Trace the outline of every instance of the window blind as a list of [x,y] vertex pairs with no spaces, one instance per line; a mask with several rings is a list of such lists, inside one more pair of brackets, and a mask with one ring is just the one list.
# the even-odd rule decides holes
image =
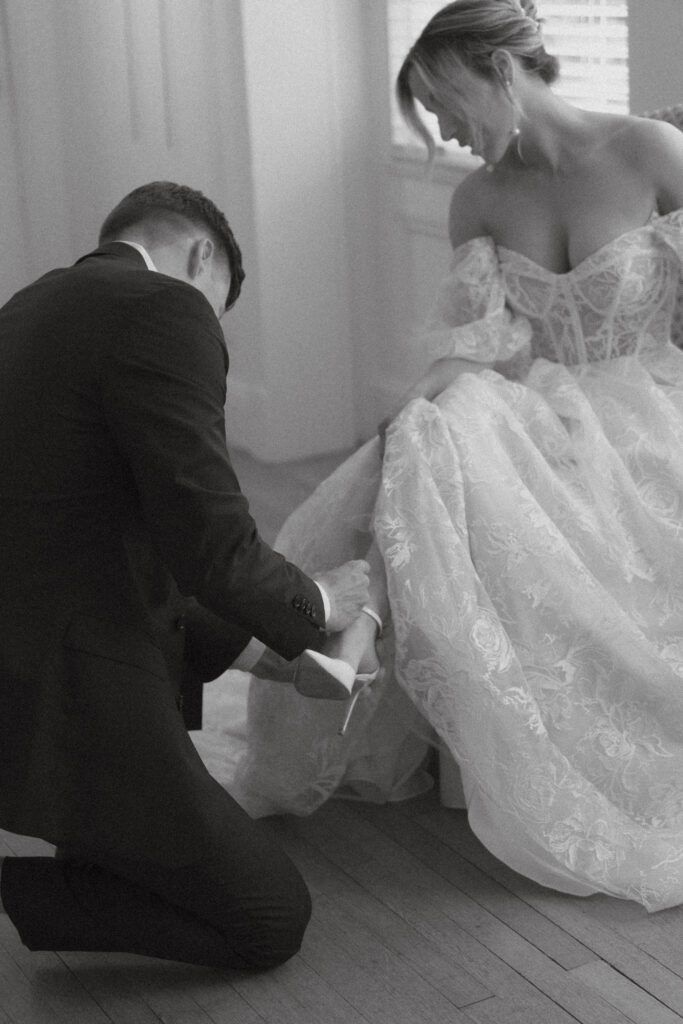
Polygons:
[[[627,0],[538,0],[537,6],[542,22],[543,37],[547,51],[557,56],[560,62],[560,77],[553,87],[556,93],[575,105],[588,109],[617,113],[627,113],[629,109],[628,62],[628,19]],[[444,0],[387,0],[387,27],[388,33],[390,86],[392,94],[392,135],[394,143],[400,145],[414,145],[416,140],[401,118],[393,95],[396,75],[407,52],[433,14],[445,5]],[[439,137],[436,120],[429,115],[424,118],[437,141]],[[455,143],[450,143],[449,148],[458,148]]]

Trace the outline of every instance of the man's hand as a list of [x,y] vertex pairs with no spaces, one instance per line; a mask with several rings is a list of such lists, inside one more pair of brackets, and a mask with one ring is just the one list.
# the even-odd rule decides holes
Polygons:
[[365,560],[352,560],[336,568],[315,577],[315,581],[324,589],[330,601],[330,612],[326,625],[327,632],[338,632],[353,622],[360,614],[362,606],[368,602],[369,566]]

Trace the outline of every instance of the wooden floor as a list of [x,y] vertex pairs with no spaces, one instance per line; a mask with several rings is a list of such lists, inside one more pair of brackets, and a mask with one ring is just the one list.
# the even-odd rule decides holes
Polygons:
[[[602,897],[579,899],[558,895],[523,879],[491,857],[470,832],[464,812],[441,809],[433,793],[402,804],[380,807],[333,800],[307,819],[272,818],[267,825],[299,865],[314,896],[314,914],[300,954],[283,967],[261,975],[220,972],[122,955],[27,953],[6,917],[0,915],[0,1024],[157,1024],[362,1024],[448,1024],[453,1021],[486,1024],[627,1024],[663,1024],[683,1020],[683,908],[650,915],[636,905]],[[272,539],[282,517],[337,460],[270,469],[239,457],[235,464],[264,535]],[[0,853],[51,853],[46,844],[0,832]]]

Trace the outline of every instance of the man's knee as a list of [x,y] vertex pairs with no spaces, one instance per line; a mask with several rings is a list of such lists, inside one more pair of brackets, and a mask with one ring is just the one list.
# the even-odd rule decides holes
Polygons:
[[299,951],[312,913],[311,896],[302,880],[296,891],[291,893],[288,899],[269,909],[267,914],[259,914],[253,924],[253,932],[240,951],[247,968],[261,970],[275,967],[287,961]]

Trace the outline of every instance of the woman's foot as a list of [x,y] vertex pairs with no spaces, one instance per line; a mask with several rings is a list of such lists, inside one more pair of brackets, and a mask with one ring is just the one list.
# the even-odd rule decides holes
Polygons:
[[346,630],[332,636],[322,652],[307,650],[300,656],[294,681],[296,690],[303,695],[316,698],[344,700],[351,696],[354,690],[375,680],[379,671],[380,663],[375,643],[381,632],[381,620],[373,610],[366,606],[361,614]]
[[298,660],[294,680],[295,689],[303,696],[319,699],[336,700],[345,700],[351,695],[356,677],[353,667],[344,660],[312,650],[305,650]]

